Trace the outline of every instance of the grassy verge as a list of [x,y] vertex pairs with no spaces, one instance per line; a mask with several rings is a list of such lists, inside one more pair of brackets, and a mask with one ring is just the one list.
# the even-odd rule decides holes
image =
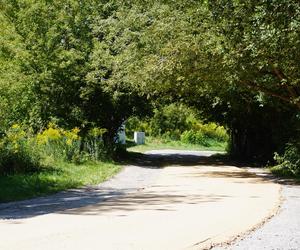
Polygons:
[[[62,161],[60,161],[55,164],[44,164],[49,167],[41,167],[38,172],[32,173],[8,175],[6,176],[0,176],[0,202],[4,202],[20,200],[51,194],[71,188],[77,188],[86,185],[91,185],[100,183],[117,173],[122,167],[112,162],[90,162],[79,165]],[[127,150],[130,152],[142,153],[146,151],[157,149],[172,149],[195,150],[202,150],[225,151],[227,144],[214,141],[209,141],[207,146],[188,144],[178,141],[169,141],[161,139],[153,138],[148,137],[145,145],[135,145],[132,141],[127,143]]]
[[285,167],[278,165],[280,166],[276,166],[268,167],[271,173],[276,176],[279,177],[294,180],[292,181],[300,182],[300,175],[296,175],[291,171]]
[[92,163],[92,162],[79,165],[70,163],[60,162],[54,167],[44,167],[38,173],[18,174],[7,176],[0,176],[0,202],[4,202],[20,200],[51,194],[60,191],[72,188],[75,188],[90,184],[97,184],[109,178],[118,172],[122,168],[114,163],[104,163],[106,162]]
[[146,143],[143,145],[136,145],[131,141],[130,141],[126,144],[128,144],[127,150],[130,152],[137,152],[142,153],[150,150],[167,149],[172,149],[189,150],[193,150],[214,151],[226,151],[227,143],[225,142],[219,142],[212,140],[207,142],[209,146],[196,145],[192,144],[187,144],[180,141],[169,141],[161,139],[148,137],[147,139],[146,137]]

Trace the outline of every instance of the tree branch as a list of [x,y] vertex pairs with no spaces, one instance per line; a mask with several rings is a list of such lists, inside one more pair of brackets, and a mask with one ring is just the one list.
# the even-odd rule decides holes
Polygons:
[[[240,83],[249,88],[254,90],[262,92],[270,96],[272,96],[282,100],[283,101],[290,103],[288,104],[293,104],[291,99],[288,97],[277,93],[271,90],[264,87],[258,85],[252,82],[242,81],[240,81]],[[299,108],[300,110],[300,107],[298,107]]]
[[281,81],[287,90],[290,96],[293,100],[291,100],[292,103],[296,105],[299,110],[300,108],[300,101],[296,99],[299,99],[299,96],[297,92],[292,85],[288,83],[288,79],[287,78],[283,72],[277,68],[274,68],[273,71],[274,75]]

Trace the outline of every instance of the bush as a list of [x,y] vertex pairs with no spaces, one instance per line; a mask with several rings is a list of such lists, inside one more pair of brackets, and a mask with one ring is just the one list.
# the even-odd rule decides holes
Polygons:
[[229,137],[225,128],[214,123],[209,123],[207,124],[200,124],[198,125],[198,129],[203,133],[206,138],[212,139],[220,142],[224,142],[228,141]]
[[182,104],[170,104],[172,105],[165,106],[161,108],[154,111],[154,116],[151,118],[150,123],[151,132],[150,132],[152,136],[164,136],[169,138],[173,140],[180,140],[180,134],[187,130],[191,129],[191,122],[192,118],[190,116],[194,116],[193,110]]
[[148,136],[151,132],[151,128],[150,130],[149,122],[146,120],[142,120],[139,118],[135,116],[133,117],[129,117],[131,118],[127,119],[125,126],[126,126],[126,136],[130,137],[128,138],[133,138],[135,130],[136,131],[142,131],[146,133]]
[[37,170],[41,164],[45,165],[49,165],[53,164],[57,161],[63,161],[77,163],[82,163],[86,161],[97,161],[106,158],[107,153],[105,149],[102,137],[106,130],[98,128],[94,128],[90,130],[83,140],[79,135],[80,130],[77,128],[67,130],[60,128],[51,122],[47,128],[36,135],[22,129],[19,125],[15,124],[7,131],[3,133],[2,138],[0,138],[0,175],[7,174],[22,173],[31,172]]
[[186,131],[182,134],[180,138],[182,142],[186,143],[203,145],[204,146],[209,146],[212,141],[224,142],[228,141],[229,138],[227,133],[225,129],[224,128],[219,126],[214,123],[204,124],[198,123],[194,128],[194,130],[190,130]]
[[148,135],[154,137],[158,137],[167,141],[173,141],[180,140],[185,143],[198,144],[206,146],[209,145],[208,141],[227,142],[229,138],[228,134],[225,128],[214,123],[203,124],[198,118],[194,110],[182,104],[170,104],[154,111],[154,116],[148,120],[141,120],[136,117],[129,118],[126,122],[126,133],[132,136],[134,131],[144,131]]
[[78,134],[80,130],[77,128],[70,130],[65,130],[56,126],[55,124],[51,123],[48,126],[48,128],[36,135],[36,150],[40,152],[44,159],[55,161],[61,159],[61,160],[77,162],[77,159],[80,159],[80,145],[81,141]]
[[33,141],[29,139],[27,134],[19,125],[15,124],[4,134],[0,141],[0,174],[7,174],[31,172],[36,170],[40,164],[40,158],[38,153],[34,149],[33,145]]
[[166,141],[175,141],[180,140],[181,134],[182,134],[180,130],[178,129],[176,129],[172,131],[167,131],[163,134],[162,134],[161,138]]
[[106,158],[108,153],[105,148],[105,146],[102,138],[104,133],[106,133],[106,129],[96,128],[94,128],[89,131],[88,135],[85,139],[81,141],[82,145],[82,152],[84,155],[83,159],[88,160],[95,161],[102,160]]
[[142,131],[149,135],[153,137],[160,137],[166,140],[180,140],[180,136],[184,131],[194,129],[200,121],[197,118],[194,110],[182,104],[174,104],[164,106],[154,110],[154,115],[150,118],[146,120],[141,120],[137,117],[133,117],[129,118],[126,122],[126,135],[133,136],[133,131]]
[[202,132],[203,131],[198,131],[188,130],[190,131],[185,131],[181,136],[181,141],[185,143],[194,144],[202,145],[205,146],[209,146],[209,144],[206,137],[205,136]]
[[37,144],[37,149],[46,159],[54,161],[59,160],[67,161],[71,162],[78,163],[84,162],[88,160],[95,161],[105,158],[106,152],[105,153],[102,137],[106,130],[98,128],[94,128],[90,130],[85,138],[81,138],[79,135],[79,128],[74,128],[71,130],[65,130],[56,126],[55,124],[50,123],[47,129],[38,134],[36,138]]
[[286,145],[285,150],[283,155],[281,156],[277,153],[276,152],[274,158],[277,163],[278,163],[277,168],[278,168],[289,171],[290,172],[294,175],[300,175],[300,144],[298,143],[290,143]]

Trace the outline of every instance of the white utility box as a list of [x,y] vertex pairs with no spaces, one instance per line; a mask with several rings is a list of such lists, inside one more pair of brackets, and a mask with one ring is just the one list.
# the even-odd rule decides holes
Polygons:
[[134,132],[134,142],[138,145],[145,144],[145,132]]

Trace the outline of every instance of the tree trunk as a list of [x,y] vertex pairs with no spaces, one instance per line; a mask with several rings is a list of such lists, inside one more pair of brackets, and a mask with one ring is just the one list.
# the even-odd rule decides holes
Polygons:
[[271,159],[274,151],[274,146],[272,136],[270,132],[263,128],[258,126],[249,128],[251,127],[238,126],[240,127],[235,127],[231,129],[231,144],[230,151],[231,155],[238,159],[248,161],[256,161],[265,162]]

